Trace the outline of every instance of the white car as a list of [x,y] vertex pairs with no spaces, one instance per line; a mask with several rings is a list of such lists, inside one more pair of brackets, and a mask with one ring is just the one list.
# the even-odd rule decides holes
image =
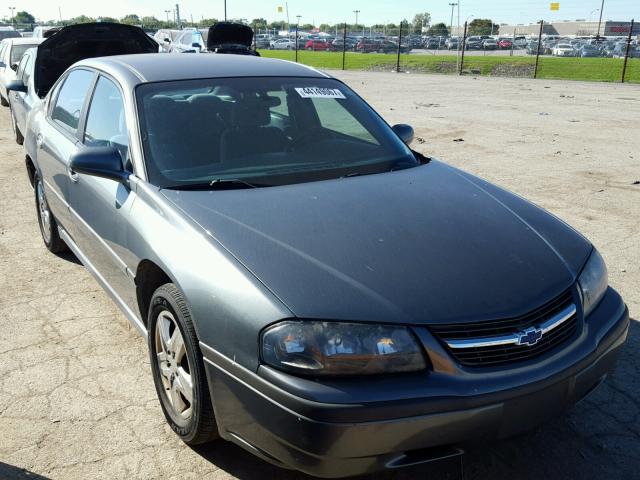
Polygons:
[[576,50],[571,44],[567,43],[559,43],[553,48],[552,53],[553,56],[566,57],[572,57],[576,56]]
[[295,40],[290,40],[292,39],[284,38],[286,39],[281,39],[273,41],[271,44],[270,48],[274,50],[291,50],[295,49]]
[[51,36],[45,33],[51,30],[55,30],[56,31],[60,29],[60,27],[58,27],[50,25],[40,25],[42,26],[37,26],[34,28],[32,37],[34,38],[38,38],[42,39]]
[[207,51],[206,46],[207,45],[206,38],[208,33],[208,29],[186,28],[178,33],[177,37],[172,42],[170,50],[171,53],[203,53]]
[[16,71],[19,63],[24,53],[30,48],[35,47],[41,43],[44,39],[30,38],[10,38],[0,41],[0,104],[3,106],[9,106],[6,88],[6,83],[16,79]]

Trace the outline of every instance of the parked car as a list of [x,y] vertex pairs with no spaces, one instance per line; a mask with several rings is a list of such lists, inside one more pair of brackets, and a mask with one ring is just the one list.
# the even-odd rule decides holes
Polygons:
[[294,39],[284,38],[285,39],[280,39],[272,42],[270,48],[274,50],[294,50],[296,44]]
[[595,45],[585,44],[580,47],[577,52],[577,56],[582,58],[589,57],[601,57],[602,53],[601,49]]
[[483,48],[483,40],[479,37],[475,36],[477,37],[470,37],[466,39],[465,45],[465,49],[468,50],[482,50]]
[[329,40],[330,39],[326,39],[314,38],[316,39],[311,39],[306,42],[304,49],[312,51],[329,51],[334,50],[333,43],[333,39]]
[[4,30],[0,30],[0,41],[7,39],[16,38],[22,38],[21,34],[17,31],[12,29],[2,29]]
[[159,53],[168,53],[171,51],[172,45],[175,40],[180,34],[181,30],[161,29],[155,33],[153,37],[155,41],[159,44]]
[[34,70],[35,58],[37,54],[37,48],[29,48],[24,54],[21,59],[16,72],[16,78],[6,83],[5,87],[10,106],[12,128],[15,140],[17,144],[22,145],[24,140],[23,133],[26,129],[27,116],[35,104],[40,100],[35,92],[33,74]]
[[363,53],[371,53],[380,51],[383,47],[383,43],[381,40],[377,40],[365,38],[361,38],[358,42],[356,46],[356,51]]
[[171,43],[169,50],[170,53],[203,53],[207,51],[206,44],[206,38],[208,31],[207,29],[188,28],[181,31],[180,32]]
[[442,46],[441,41],[441,39],[437,37],[431,37],[426,41],[425,48],[430,49],[438,49]]
[[495,39],[491,38],[483,40],[483,49],[488,50],[494,50],[498,49],[498,43]]
[[568,43],[559,43],[552,49],[552,55],[560,57],[576,57],[576,50]]
[[333,40],[333,49],[337,51],[342,51],[345,44],[346,46],[346,50],[350,51],[355,50],[358,42],[354,37],[350,37],[342,38],[340,37]]
[[61,27],[58,27],[50,25],[41,25],[35,27],[33,31],[32,38],[38,38],[43,39],[48,37],[59,31]]
[[148,342],[151,370],[162,410],[172,430],[191,446],[220,436],[273,463],[326,477],[341,477],[413,465],[456,454],[449,446],[473,439],[503,438],[533,428],[588,394],[611,371],[628,334],[629,314],[620,296],[608,285],[605,263],[593,245],[566,224],[525,200],[483,180],[409,149],[413,131],[407,124],[390,127],[347,85],[307,66],[271,59],[217,55],[133,55],[80,61],[67,70],[31,114],[25,143],[37,204],[36,213],[46,248],[57,253],[68,245]]
[[510,49],[514,46],[512,41],[511,39],[503,38],[504,39],[499,39],[497,43],[499,49]]
[[529,55],[537,55],[539,50],[539,54],[543,54],[544,50],[540,44],[540,49],[537,41],[532,41],[530,42],[529,42],[526,48],[526,53]]
[[456,49],[456,51],[459,47],[459,39],[456,37],[448,37],[445,43],[445,47],[449,50],[453,50]]
[[28,49],[38,45],[43,39],[25,38],[16,38],[3,39],[0,43],[0,104],[3,106],[8,106],[8,93],[6,89],[6,84],[11,81],[16,79],[16,72],[21,59],[23,55]]

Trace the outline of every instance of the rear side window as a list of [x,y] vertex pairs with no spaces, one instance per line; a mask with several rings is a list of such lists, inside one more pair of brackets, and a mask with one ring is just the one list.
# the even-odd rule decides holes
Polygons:
[[94,75],[91,71],[78,69],[69,73],[60,90],[52,110],[52,120],[74,134],[77,130],[83,105]]
[[124,111],[124,102],[119,88],[110,80],[101,76],[98,81],[94,92],[88,112],[84,138],[84,143],[89,146],[109,146],[117,148],[120,152],[123,159],[126,159],[128,148],[128,139]]
[[33,70],[33,55],[29,54],[27,54],[22,58],[27,58],[27,62],[24,68],[22,78],[24,84],[28,86]]

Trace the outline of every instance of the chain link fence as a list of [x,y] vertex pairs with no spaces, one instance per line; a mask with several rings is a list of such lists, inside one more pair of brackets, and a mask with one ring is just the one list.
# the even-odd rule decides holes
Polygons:
[[263,56],[280,58],[323,69],[331,69],[471,75],[640,83],[640,27],[631,19],[626,35],[553,35],[549,33],[549,23],[542,21],[537,24],[535,33],[515,30],[497,35],[469,35],[467,23],[459,36],[424,37],[410,34],[407,23],[401,23],[398,35],[384,35],[371,32],[367,35],[348,31],[346,23],[332,35],[309,37],[302,32],[294,31],[287,37],[255,44]]

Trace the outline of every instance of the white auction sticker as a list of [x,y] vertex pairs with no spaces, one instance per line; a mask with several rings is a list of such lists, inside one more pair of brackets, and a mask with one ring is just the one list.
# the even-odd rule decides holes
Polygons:
[[338,89],[325,88],[321,87],[306,87],[302,88],[294,88],[302,98],[329,98],[346,99],[345,95]]

